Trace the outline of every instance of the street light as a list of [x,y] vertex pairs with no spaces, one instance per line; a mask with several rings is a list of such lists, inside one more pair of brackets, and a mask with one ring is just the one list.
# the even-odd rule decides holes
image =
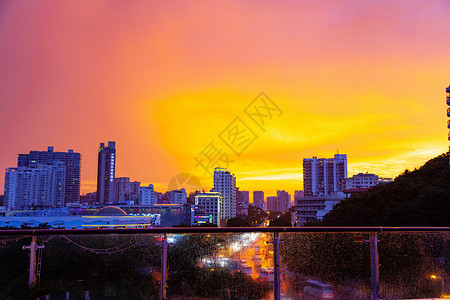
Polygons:
[[430,280],[431,279],[435,280],[440,279],[442,287],[442,294],[445,295],[445,286],[443,277],[438,275],[431,274],[430,276]]

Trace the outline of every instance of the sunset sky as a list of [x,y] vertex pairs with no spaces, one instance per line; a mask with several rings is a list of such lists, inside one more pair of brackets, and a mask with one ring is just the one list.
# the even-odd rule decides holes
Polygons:
[[[58,152],[71,149],[82,154],[82,193],[96,191],[97,151],[100,142],[116,141],[117,153],[116,177],[129,177],[144,184],[153,183],[158,191],[164,192],[173,176],[185,172],[197,175],[205,189],[211,189],[213,182],[211,176],[205,175],[194,159],[212,142],[232,159],[229,168],[237,177],[237,185],[244,190],[264,190],[267,196],[276,194],[278,188],[292,193],[302,187],[302,159],[306,157],[332,157],[337,151],[348,155],[349,176],[362,171],[393,178],[406,169],[418,167],[431,158],[448,150],[445,88],[450,85],[450,1],[263,1],[259,0],[239,1],[19,1],[0,1],[0,166],[4,168],[16,166],[18,153],[27,153],[31,150],[46,150],[50,144]],[[258,136],[239,156],[229,149],[219,135],[238,117]],[[283,112],[268,119],[263,131],[243,111],[263,91]],[[0,177],[0,186],[4,186],[4,172]]]

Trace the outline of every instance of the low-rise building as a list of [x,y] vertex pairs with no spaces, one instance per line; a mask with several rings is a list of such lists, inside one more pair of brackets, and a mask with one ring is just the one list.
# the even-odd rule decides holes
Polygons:
[[37,227],[40,225],[50,226],[52,228],[67,228],[71,229],[92,228],[135,228],[158,227],[170,227],[182,225],[190,226],[194,225],[194,213],[195,209],[194,205],[188,204],[181,205],[173,204],[157,204],[148,206],[131,205],[113,206],[102,206],[98,205],[88,206],[71,206],[58,208],[39,210],[12,210],[6,211],[4,216],[0,216],[0,227],[8,227],[19,228],[22,226]]
[[211,223],[220,225],[221,214],[222,202],[222,195],[218,192],[205,192],[199,194],[195,196],[195,206],[203,212],[199,215],[207,216],[211,219]]
[[300,197],[295,199],[296,205],[296,226],[303,226],[309,221],[321,221],[326,214],[332,210],[334,206],[345,198],[341,197],[323,196],[319,196],[315,197]]

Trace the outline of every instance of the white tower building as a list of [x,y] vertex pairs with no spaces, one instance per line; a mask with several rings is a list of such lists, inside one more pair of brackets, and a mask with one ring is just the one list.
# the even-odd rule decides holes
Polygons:
[[323,196],[336,195],[343,190],[344,179],[347,179],[347,158],[346,154],[335,154],[334,157],[329,159],[316,157],[303,159],[303,172],[304,196]]
[[215,168],[214,173],[214,186],[213,191],[220,193],[222,197],[221,218],[224,219],[230,219],[236,217],[236,177],[232,174],[227,169],[223,168]]

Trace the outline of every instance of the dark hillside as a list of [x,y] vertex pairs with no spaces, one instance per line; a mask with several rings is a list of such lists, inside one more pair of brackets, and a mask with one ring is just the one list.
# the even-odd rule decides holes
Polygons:
[[450,175],[449,154],[447,153],[432,159],[420,168],[411,172],[407,170],[392,182],[386,185],[375,187],[357,197],[347,199],[336,205],[334,209],[323,218],[322,225],[327,226],[450,226]]

